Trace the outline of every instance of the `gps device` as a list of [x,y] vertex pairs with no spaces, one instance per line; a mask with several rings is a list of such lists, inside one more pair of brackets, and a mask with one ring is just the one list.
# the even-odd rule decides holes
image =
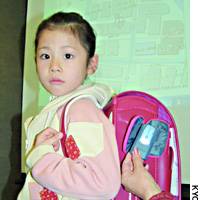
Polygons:
[[169,128],[168,129],[168,124],[162,121],[158,120],[152,120],[145,124],[143,124],[144,119],[140,116],[135,118],[131,121],[131,122],[126,133],[126,136],[124,142],[124,146],[123,148],[126,153],[128,152],[132,152],[135,148],[137,148],[143,160],[146,160],[149,155],[158,156],[160,156],[164,150],[168,136]]

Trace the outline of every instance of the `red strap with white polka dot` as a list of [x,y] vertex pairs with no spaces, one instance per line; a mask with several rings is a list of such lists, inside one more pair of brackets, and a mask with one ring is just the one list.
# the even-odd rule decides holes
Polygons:
[[77,159],[80,155],[80,151],[72,135],[71,135],[66,139],[65,144],[67,155],[67,157],[71,158],[73,160]]
[[44,188],[40,193],[41,200],[58,200],[58,197],[56,193],[47,189],[48,188]]

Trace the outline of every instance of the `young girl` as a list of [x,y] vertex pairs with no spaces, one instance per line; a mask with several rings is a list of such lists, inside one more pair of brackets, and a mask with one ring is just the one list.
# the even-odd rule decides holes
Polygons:
[[[95,53],[95,35],[90,24],[77,13],[67,13],[59,12],[44,20],[39,26],[36,34],[35,47],[37,72],[40,80],[45,89],[53,95],[52,101],[36,116],[27,120],[25,126],[27,138],[26,163],[29,168],[24,186],[18,196],[18,200],[26,200],[30,199],[34,200],[55,199],[69,200],[74,199],[112,199],[118,192],[120,185],[120,170],[117,146],[116,144],[114,128],[110,121],[106,118],[101,110],[111,98],[112,94],[112,90],[105,85],[97,84],[82,84],[87,76],[93,74],[96,70],[98,62],[98,57]],[[67,137],[65,139],[65,133],[67,133]]]

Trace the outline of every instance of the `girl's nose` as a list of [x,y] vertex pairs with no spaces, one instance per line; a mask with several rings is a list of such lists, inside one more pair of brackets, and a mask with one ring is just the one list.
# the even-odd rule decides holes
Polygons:
[[59,63],[60,62],[58,62],[54,60],[53,59],[50,65],[50,72],[61,72],[62,69]]

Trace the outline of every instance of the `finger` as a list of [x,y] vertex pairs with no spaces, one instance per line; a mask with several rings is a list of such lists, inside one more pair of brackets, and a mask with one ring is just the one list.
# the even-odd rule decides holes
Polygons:
[[60,146],[60,144],[61,143],[57,142],[53,144],[53,147],[55,151],[58,151]]
[[48,137],[50,137],[54,135],[58,134],[58,131],[52,128],[49,127],[47,128],[41,133]]
[[132,158],[133,161],[134,169],[137,168],[143,167],[143,161],[139,153],[138,149],[134,149],[133,154],[132,153],[133,159]]
[[62,138],[63,134],[59,132],[60,133],[56,134],[50,138],[48,139],[44,142],[45,144],[54,145],[56,143]]
[[129,153],[128,152],[122,164],[122,173],[129,171],[131,171],[133,168],[133,166],[131,158],[131,154]]
[[144,166],[147,171],[149,170],[149,165],[147,164]]
[[127,163],[131,161],[131,155],[132,154],[128,153],[127,154],[123,162],[123,163]]
[[47,139],[53,136],[58,133],[55,129],[49,128],[44,129],[42,132],[41,131],[38,135],[37,133],[37,139],[41,140],[42,141]]

